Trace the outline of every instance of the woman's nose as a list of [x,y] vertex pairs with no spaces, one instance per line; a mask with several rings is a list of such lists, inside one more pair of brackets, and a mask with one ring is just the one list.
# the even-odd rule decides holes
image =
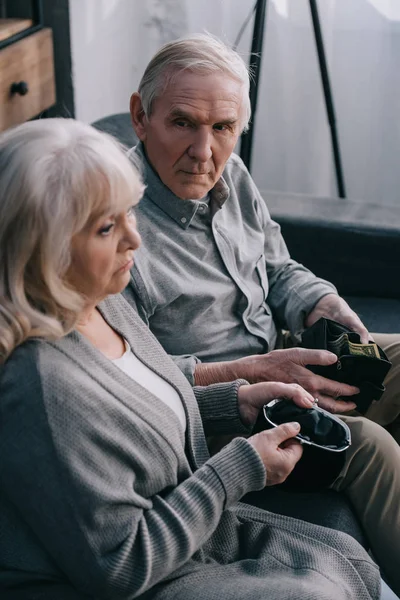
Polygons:
[[124,243],[134,250],[140,246],[141,242],[141,237],[138,231],[137,226],[136,218],[132,215],[127,215],[125,219],[124,228],[124,234],[123,239]]
[[131,245],[133,249],[137,249],[140,246],[141,242],[141,237],[139,233],[135,222],[130,228],[130,237]]
[[132,248],[135,250],[140,246],[141,242],[141,237],[136,227],[136,225],[133,229],[132,227],[131,236],[131,240]]

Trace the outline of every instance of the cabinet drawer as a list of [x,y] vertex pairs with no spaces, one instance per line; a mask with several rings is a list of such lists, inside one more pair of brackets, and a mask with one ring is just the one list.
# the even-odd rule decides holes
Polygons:
[[[14,43],[0,51],[0,131],[1,131],[30,119],[51,106],[55,103],[55,89],[52,32],[48,27],[19,41]],[[18,84],[23,81],[27,86],[27,91],[24,96],[11,91],[13,84]]]

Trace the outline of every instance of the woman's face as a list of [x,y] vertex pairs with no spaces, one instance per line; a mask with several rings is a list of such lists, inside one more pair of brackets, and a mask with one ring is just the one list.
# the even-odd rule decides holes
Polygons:
[[90,303],[96,304],[109,295],[116,294],[122,291],[129,284],[130,270],[133,265],[133,251],[139,247],[141,240],[136,225],[136,220],[132,207],[126,212],[115,214],[103,214],[87,225],[81,232],[74,236],[71,245],[71,265],[68,272],[68,279],[77,290],[87,298]]

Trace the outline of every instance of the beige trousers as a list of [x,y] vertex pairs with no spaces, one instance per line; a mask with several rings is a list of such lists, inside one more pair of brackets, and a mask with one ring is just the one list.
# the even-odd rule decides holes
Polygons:
[[380,401],[373,403],[368,410],[365,416],[388,429],[388,430],[400,445],[400,334],[371,334],[378,345],[384,350],[392,364],[392,366],[384,382],[386,389]]
[[341,416],[351,430],[352,444],[346,452],[346,464],[331,488],[346,494],[351,502],[368,538],[374,556],[391,588],[400,596],[400,447],[390,434],[381,426],[363,417]]
[[346,452],[346,464],[332,487],[336,490],[345,493],[349,498],[369,540],[373,554],[395,593],[400,597],[400,407],[400,334],[372,334],[374,340],[385,352],[392,363],[392,367],[385,381],[386,390],[381,399],[371,405],[364,418],[356,413],[351,416],[341,416],[350,428],[352,436],[352,445]]
[[381,399],[371,405],[365,416],[370,420],[357,416],[341,416],[349,426],[352,434],[352,445],[347,452],[347,459],[344,468],[332,488],[345,493],[351,501],[368,537],[373,554],[395,593],[400,596],[400,408],[400,334],[372,334],[375,341],[385,352],[392,363],[392,367],[385,381],[386,390]]
[[[389,584],[400,598],[400,416],[400,334],[372,334],[375,340],[385,351],[393,365],[385,381],[386,390],[381,399],[370,407],[365,418],[356,414],[341,417],[349,426],[352,436],[352,445],[346,452],[346,463],[341,473],[332,486],[336,490],[345,493],[350,500],[369,540],[373,554]],[[214,451],[230,440],[224,439]],[[290,346],[290,342],[281,346]]]
[[[381,425],[387,429],[400,445],[400,333],[393,334],[371,333],[375,341],[385,352],[392,364],[392,366],[384,382],[386,388],[382,397],[379,401],[372,404],[365,415],[369,419]],[[284,331],[277,344],[277,348],[288,348],[293,347],[293,342],[290,336],[289,332]],[[349,414],[356,415],[358,414],[355,412]]]

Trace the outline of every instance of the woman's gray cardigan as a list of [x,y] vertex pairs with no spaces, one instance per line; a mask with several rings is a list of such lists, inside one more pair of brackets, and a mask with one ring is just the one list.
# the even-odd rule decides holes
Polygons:
[[263,488],[266,472],[258,455],[245,438],[237,438],[211,459],[208,454],[202,423],[207,434],[224,431],[245,433],[237,409],[237,382],[196,389],[197,402],[186,379],[122,297],[116,295],[99,305],[110,326],[123,334],[138,357],[178,390],[186,413],[187,429],[185,437],[173,411],[121,371],[76,331],[55,343],[33,340],[18,347],[0,371],[0,591],[0,598],[8,598],[6,590],[23,583],[27,599],[35,584],[70,583],[82,598],[125,600],[139,597],[158,600],[293,599],[379,599],[380,579],[378,570],[358,542],[345,534],[236,503],[245,493]]

